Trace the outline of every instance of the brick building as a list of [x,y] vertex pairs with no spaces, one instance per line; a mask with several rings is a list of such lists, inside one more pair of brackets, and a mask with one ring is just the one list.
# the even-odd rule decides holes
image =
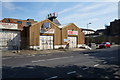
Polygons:
[[95,43],[99,43],[108,41],[112,43],[119,44],[120,44],[120,19],[117,20],[116,18],[115,20],[109,23],[111,24],[104,27],[106,27],[105,31],[103,28],[104,33],[103,31],[103,34],[96,37],[94,37]]
[[3,23],[16,24],[17,24],[18,29],[21,29],[19,30],[20,32],[20,47],[21,49],[25,49],[27,45],[27,29],[26,31],[27,28],[25,27],[28,27],[35,23],[36,23],[38,22],[33,20],[35,19],[30,19],[24,20],[18,19],[8,18],[4,18],[4,19],[0,21]]
[[81,29],[77,27],[74,23],[67,24],[65,25],[61,25],[59,21],[56,18],[58,17],[54,15],[53,16],[49,16],[48,19],[46,19],[37,23],[34,24],[29,27],[27,27],[27,30],[26,28],[28,34],[26,35],[28,35],[27,40],[28,48],[37,49],[57,49],[61,47],[66,48],[66,47],[69,42],[69,48],[73,48],[80,47],[83,43],[84,45],[84,35]]
[[116,20],[115,20],[111,22],[110,23],[109,27],[108,25],[106,31],[108,34],[109,35],[114,35],[112,36],[119,35],[120,37],[120,19]]
[[9,18],[5,18],[1,21],[7,23],[17,23],[23,25],[18,27],[20,28],[30,26],[32,24],[36,23],[38,22],[33,20],[35,19],[29,19],[25,20],[17,19]]
[[21,41],[20,33],[21,29],[18,28],[18,24],[14,23],[8,23],[0,22],[0,49],[3,50],[7,50],[18,49],[16,50],[20,49],[20,39]]

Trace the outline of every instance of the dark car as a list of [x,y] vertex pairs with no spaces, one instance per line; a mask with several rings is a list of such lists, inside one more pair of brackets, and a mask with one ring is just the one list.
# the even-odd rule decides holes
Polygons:
[[100,44],[99,47],[100,48],[110,48],[111,45],[110,42],[104,42]]

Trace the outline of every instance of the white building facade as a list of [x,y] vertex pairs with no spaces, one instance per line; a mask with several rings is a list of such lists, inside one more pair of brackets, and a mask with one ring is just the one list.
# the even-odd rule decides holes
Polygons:
[[20,49],[20,30],[18,28],[18,24],[12,23],[6,23],[0,22],[0,49],[3,50],[16,50]]

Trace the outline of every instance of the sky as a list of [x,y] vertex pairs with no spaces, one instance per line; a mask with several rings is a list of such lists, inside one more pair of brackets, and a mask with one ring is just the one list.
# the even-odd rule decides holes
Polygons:
[[29,18],[29,19],[33,19],[39,22],[40,21],[46,19],[47,15],[50,13],[56,12],[58,15],[57,19],[59,20],[61,24],[65,24],[72,23],[76,24],[79,28],[87,28],[87,24],[90,23],[92,23],[88,25],[89,30],[90,29],[96,30],[99,29],[104,29],[105,27],[105,25],[110,25],[108,24],[116,19],[118,19],[118,2],[113,2],[112,0],[105,2],[104,1],[106,0],[100,2],[90,1],[92,2],[88,1],[84,2],[85,1],[77,2],[60,2],[59,0],[55,2],[54,0],[50,2],[51,1],[45,2],[41,1],[37,2],[38,1],[30,2],[31,1],[23,2],[19,2],[12,0],[7,0],[2,2],[2,19],[5,18],[12,18],[25,20]]

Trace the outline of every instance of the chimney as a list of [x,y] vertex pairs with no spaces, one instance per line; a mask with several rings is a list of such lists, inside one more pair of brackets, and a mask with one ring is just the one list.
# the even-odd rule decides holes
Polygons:
[[52,21],[57,18],[57,15],[55,11],[54,13],[52,13],[48,14],[48,19]]

